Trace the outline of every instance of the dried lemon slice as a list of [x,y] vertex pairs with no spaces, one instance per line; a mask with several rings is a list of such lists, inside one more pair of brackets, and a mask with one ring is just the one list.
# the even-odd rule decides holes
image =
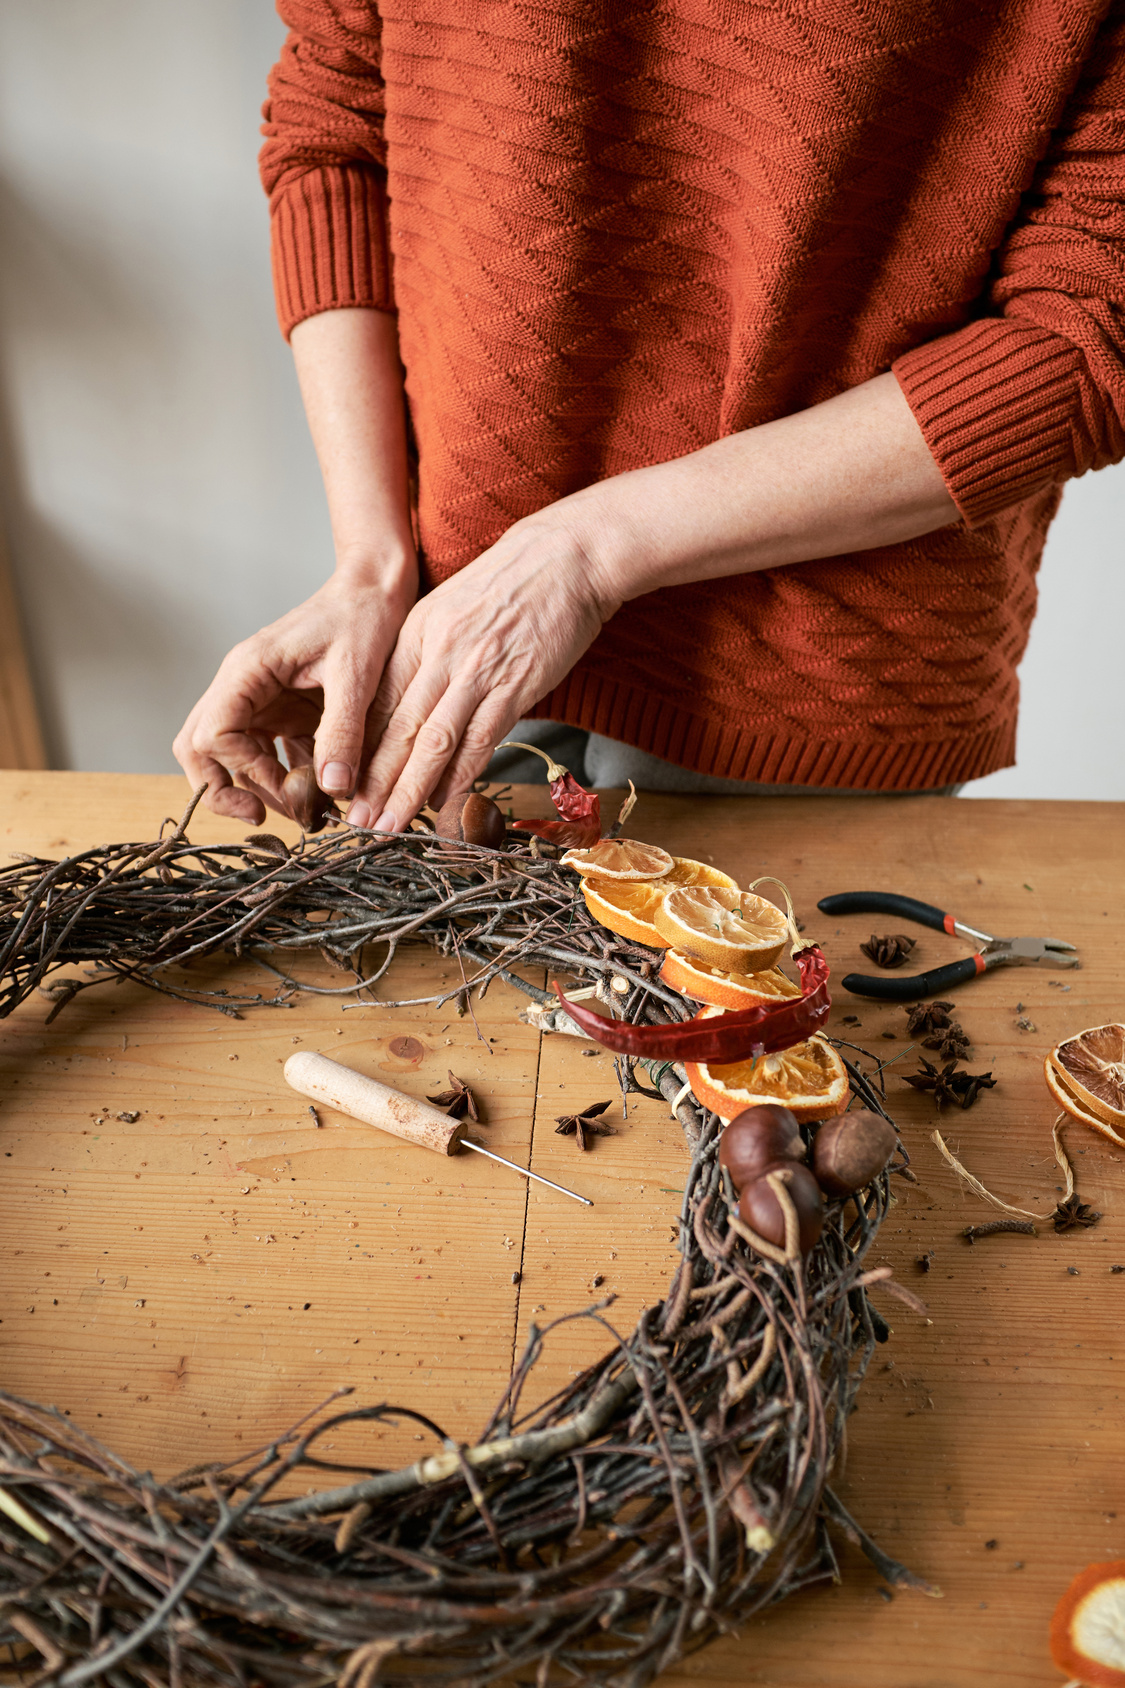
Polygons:
[[742,1009],[764,1003],[777,1003],[798,998],[802,995],[800,987],[776,967],[754,973],[740,973],[708,966],[675,948],[669,950],[660,974],[660,981],[684,995],[701,1002],[732,1010]]
[[657,880],[623,881],[588,876],[583,879],[582,890],[587,907],[596,920],[610,930],[636,942],[658,948],[667,947],[653,923],[653,915],[670,887],[690,885],[717,886],[737,892],[737,883],[728,875],[710,865],[687,858],[674,858],[673,870]]
[[675,866],[675,858],[660,847],[629,839],[602,839],[591,847],[568,850],[561,860],[561,865],[569,867],[580,874],[627,882],[657,879],[667,876]]
[[711,967],[742,973],[761,972],[775,966],[783,951],[788,934],[787,917],[775,905],[758,896],[720,888],[699,886],[670,890],[653,916],[655,926],[665,942]]

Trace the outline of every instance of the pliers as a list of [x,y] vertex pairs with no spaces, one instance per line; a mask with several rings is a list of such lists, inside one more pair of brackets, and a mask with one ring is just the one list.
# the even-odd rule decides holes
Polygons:
[[883,978],[852,973],[842,979],[843,988],[854,995],[904,1002],[936,994],[967,981],[985,971],[1003,965],[1025,965],[1046,962],[1054,968],[1075,968],[1081,965],[1073,944],[1060,940],[1028,937],[1000,938],[971,927],[938,908],[906,896],[876,891],[858,891],[827,896],[818,902],[818,910],[829,915],[879,913],[905,919],[981,945],[979,953],[907,978],[893,973]]

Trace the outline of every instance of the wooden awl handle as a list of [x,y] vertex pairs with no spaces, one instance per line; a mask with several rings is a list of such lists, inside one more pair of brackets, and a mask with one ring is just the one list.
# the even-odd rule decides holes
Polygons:
[[297,1052],[287,1059],[283,1073],[290,1086],[305,1096],[395,1136],[441,1154],[453,1155],[460,1145],[466,1122],[454,1120],[438,1109],[346,1067],[322,1055],[311,1052]]

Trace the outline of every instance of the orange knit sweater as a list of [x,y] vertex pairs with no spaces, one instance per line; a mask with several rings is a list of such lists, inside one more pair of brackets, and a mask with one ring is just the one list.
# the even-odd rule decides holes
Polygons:
[[283,329],[334,306],[396,309],[419,467],[418,525],[426,581],[436,583],[474,558],[514,520],[591,481],[690,452],[721,436],[799,410],[889,368],[894,370],[964,519],[912,543],[654,593],[625,606],[537,713],[598,731],[698,770],[745,779],[878,789],[915,789],[980,776],[1013,760],[1020,660],[1034,611],[1036,566],[1063,479],[1125,456],[1125,0],[424,0],[278,0],[291,33],[271,79],[261,166],[271,198],[276,287]]

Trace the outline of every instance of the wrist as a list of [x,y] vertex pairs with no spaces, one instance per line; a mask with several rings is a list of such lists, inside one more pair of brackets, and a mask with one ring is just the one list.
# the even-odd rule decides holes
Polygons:
[[409,596],[412,600],[417,594],[417,560],[413,545],[395,544],[373,550],[369,547],[338,550],[333,577],[337,583],[352,590],[377,590],[391,597]]
[[611,619],[632,594],[627,579],[627,546],[623,543],[618,515],[604,490],[607,483],[599,483],[547,505],[521,523],[530,534],[536,528],[548,538],[548,551],[572,578],[576,588],[594,609],[603,624]]
[[650,589],[644,579],[644,536],[630,519],[629,504],[620,497],[619,476],[591,486],[554,507],[564,516],[571,540],[582,561],[586,588],[605,623],[629,600]]

